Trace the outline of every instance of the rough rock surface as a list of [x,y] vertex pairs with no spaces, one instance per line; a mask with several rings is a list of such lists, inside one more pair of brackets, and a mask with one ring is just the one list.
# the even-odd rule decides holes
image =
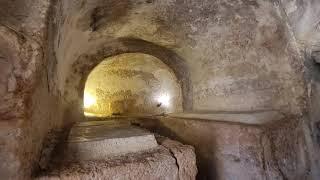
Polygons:
[[115,114],[145,114],[157,114],[175,112],[181,112],[182,108],[181,93],[181,89],[180,85],[171,69],[160,60],[150,55],[139,53],[127,53],[108,58],[102,62],[91,71],[86,82],[85,87],[84,94],[88,94],[92,96],[97,100],[96,104],[90,106],[85,109],[85,113],[88,113],[92,115],[105,116]]
[[320,73],[319,69],[320,57],[320,1],[316,0],[280,0],[284,11],[288,19],[288,23],[291,27],[292,32],[296,39],[297,44],[305,60],[305,74],[308,90],[308,106],[307,113],[303,119],[302,127],[304,131],[307,144],[307,148],[310,155],[311,173],[314,179],[320,179],[320,140],[319,141],[320,133],[320,113],[319,109],[320,95]]
[[[55,23],[56,31],[54,45],[56,56],[55,72],[53,75],[57,91],[64,95],[66,102],[76,106],[70,108],[75,111],[80,109],[83,89],[86,78],[90,71],[105,58],[127,52],[138,52],[152,55],[160,59],[173,70],[181,84],[184,110],[223,111],[242,111],[278,109],[287,114],[301,114],[304,104],[303,98],[305,94],[302,69],[303,61],[297,54],[293,41],[293,36],[289,31],[285,19],[279,11],[277,4],[270,1],[253,0],[249,2],[245,0],[235,1],[221,0],[213,1],[182,1],[162,0],[146,1],[142,0],[134,1],[105,1],[93,0],[89,3],[78,1],[60,1],[56,4],[57,16]],[[111,11],[108,7],[114,7]]]
[[191,147],[193,146],[185,145],[184,145],[176,141],[171,140],[167,138],[162,137],[161,139],[159,138],[158,140],[162,146],[163,146],[168,149],[172,154],[176,160],[176,163],[178,167],[179,173],[179,179],[182,180],[190,180],[195,179],[195,176],[197,173],[196,161],[194,153],[194,148]]
[[52,94],[48,88],[47,65],[46,43],[47,25],[47,16],[49,9],[50,1],[46,0],[24,1],[10,1],[0,0],[0,162],[0,174],[2,179],[29,179],[33,170],[37,168],[39,162],[43,141],[49,130],[61,123],[62,112],[58,108],[58,98]]
[[224,180],[244,180],[253,179],[257,180],[274,179],[312,179],[309,172],[311,166],[304,136],[304,130],[301,125],[302,121],[299,119],[291,119],[283,120],[280,122],[267,124],[263,126],[246,125],[242,124],[225,122],[203,120],[185,119],[180,119],[167,117],[165,118],[160,118],[136,120],[136,123],[155,132],[195,147],[195,151],[197,156],[197,165],[199,172],[197,178],[202,180],[209,180],[213,179]]
[[62,179],[60,180],[69,179],[105,179],[112,180],[116,179],[149,180],[157,180],[161,179],[174,180],[194,180],[197,174],[196,159],[193,147],[181,144],[181,143],[167,139],[162,139],[160,142],[161,145],[155,150],[136,154],[132,154],[106,160],[72,162],[63,162],[59,166],[47,171],[35,179],[47,180],[45,179]]
[[[83,85],[89,72],[104,58],[126,52],[138,52],[154,55],[170,67],[181,84],[184,110],[206,110],[243,111],[275,109],[285,113],[289,118],[287,126],[275,124],[271,129],[264,131],[260,127],[192,120],[184,121],[173,120],[167,121],[157,121],[158,125],[155,129],[195,146],[200,161],[201,179],[227,178],[260,179],[292,179],[303,179],[305,174],[311,173],[314,179],[319,179],[320,131],[319,119],[320,85],[319,65],[313,63],[318,58],[319,42],[319,0],[205,0],[201,1],[173,0],[130,0],[116,1],[92,0],[88,1],[68,0],[51,1],[47,0],[0,0],[0,96],[0,176],[5,179],[28,179],[38,163],[43,140],[47,132],[62,121],[79,120],[83,113],[82,105]],[[304,71],[307,75],[307,85],[303,83]],[[309,106],[305,107],[305,99],[309,99]],[[304,65],[308,66],[308,71],[303,70]],[[260,136],[268,130],[269,135]],[[299,123],[290,122],[298,119]],[[50,1],[52,6],[49,12]]]

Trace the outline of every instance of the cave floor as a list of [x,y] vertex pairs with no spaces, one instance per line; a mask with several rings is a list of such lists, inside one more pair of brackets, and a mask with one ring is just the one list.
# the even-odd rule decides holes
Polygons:
[[[36,179],[147,179],[179,179],[180,176],[186,179],[194,179],[197,172],[196,163],[196,159],[193,147],[159,136],[156,139],[154,134],[144,129],[130,124],[123,121],[88,121],[75,124],[71,129],[69,134],[64,142],[58,145],[57,152],[52,159],[51,164],[36,177]],[[181,167],[187,167],[182,170]]]

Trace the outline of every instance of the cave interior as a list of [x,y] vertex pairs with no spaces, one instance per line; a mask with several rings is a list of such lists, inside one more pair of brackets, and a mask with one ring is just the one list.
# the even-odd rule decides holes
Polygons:
[[186,180],[190,179],[209,180],[320,180],[320,0],[211,0],[196,1],[178,0],[20,0],[0,0],[0,178],[11,180],[86,179]]

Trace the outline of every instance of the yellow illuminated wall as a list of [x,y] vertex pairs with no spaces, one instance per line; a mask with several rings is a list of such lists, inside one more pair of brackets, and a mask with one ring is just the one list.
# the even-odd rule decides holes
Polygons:
[[172,70],[165,65],[162,61],[150,55],[138,53],[127,53],[115,56],[106,59],[96,67],[93,70],[89,75],[85,86],[84,97],[84,109],[85,115],[90,116],[130,115],[157,114],[182,111],[181,88]]

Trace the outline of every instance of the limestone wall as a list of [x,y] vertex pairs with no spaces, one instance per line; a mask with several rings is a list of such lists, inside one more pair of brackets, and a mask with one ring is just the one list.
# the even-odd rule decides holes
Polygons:
[[307,148],[309,152],[310,159],[312,166],[312,174],[314,179],[320,179],[320,174],[318,170],[320,167],[319,159],[320,149],[320,143],[319,139],[320,135],[320,113],[319,109],[320,91],[320,73],[319,69],[320,57],[320,23],[319,25],[320,17],[320,2],[316,0],[303,0],[299,1],[293,0],[282,0],[281,3],[284,12],[287,17],[288,23],[296,40],[298,49],[305,60],[305,77],[308,89],[308,108],[303,123],[303,127],[307,144]]
[[[239,125],[216,125],[212,122],[192,121],[160,121],[158,128],[165,126],[171,132],[159,131],[195,146],[199,156],[202,177],[212,178],[216,176],[223,178],[238,175],[245,179],[249,177],[281,177],[285,179],[302,178],[311,167],[313,173],[317,166],[308,164],[308,158],[316,162],[318,139],[318,83],[317,66],[309,71],[309,93],[310,117],[300,117],[305,111],[306,88],[303,77],[303,58],[315,59],[318,55],[311,53],[304,57],[296,51],[302,47],[312,47],[309,52],[318,52],[311,49],[318,43],[317,1],[284,1],[245,0],[235,1],[223,0],[211,1],[137,0],[111,1],[97,0],[84,1],[74,0],[52,1],[52,9],[48,1],[39,0],[31,1],[9,1],[1,0],[0,5],[0,126],[0,177],[18,179],[27,179],[38,162],[42,141],[48,131],[63,122],[80,121],[83,110],[82,100],[85,81],[91,70],[105,58],[124,53],[140,52],[157,57],[173,71],[181,87],[182,103],[184,111],[230,111],[277,110],[292,118],[287,119],[286,131],[278,130],[274,127],[265,131],[258,128]],[[307,46],[296,44],[301,38]],[[266,163],[266,157],[272,158],[271,164]],[[272,151],[271,156],[261,155]],[[310,154],[306,157],[304,146]],[[262,137],[262,132],[271,132]],[[306,123],[299,123],[306,118]],[[304,135],[305,140],[299,139]],[[246,173],[240,173],[249,169]]]
[[49,1],[44,1],[0,1],[0,87],[0,175],[2,179],[30,179],[32,171],[37,169],[37,165],[39,161],[43,140],[47,133],[53,128],[61,124],[62,114],[58,109],[59,107],[58,97],[53,95],[48,87],[48,77],[46,72],[47,68],[47,50],[46,23],[49,6]]
[[158,115],[164,113],[169,113],[182,111],[182,107],[181,88],[174,74],[161,60],[149,55],[138,53],[128,53],[108,58],[103,61],[91,71],[86,81],[84,92],[84,102],[85,114],[92,116],[109,116],[113,114],[132,115],[140,115],[144,114],[149,115]]
[[195,147],[197,159],[198,173],[197,179],[216,179],[227,180],[239,179],[243,180],[252,179],[311,179],[315,178],[310,171],[312,167],[308,150],[306,148],[306,141],[304,136],[304,132],[301,120],[293,119],[288,119],[276,124],[272,124],[261,126],[250,126],[234,123],[213,121],[190,119],[184,119],[165,117],[166,118],[146,119],[142,119],[134,122],[155,132]]
[[[270,1],[203,1],[103,1],[95,0],[90,2],[70,1],[63,1],[57,4],[58,14],[56,23],[57,31],[55,42],[55,47],[57,60],[55,77],[58,91],[65,95],[67,102],[78,105],[77,100],[82,97],[78,91],[82,81],[80,76],[87,76],[86,72],[89,71],[105,57],[125,52],[143,52],[156,56],[172,68],[177,76],[188,77],[189,87],[182,86],[182,93],[189,98],[184,103],[188,104],[187,111],[241,111],[275,109],[288,114],[302,114],[304,103],[304,90],[302,71],[303,63],[301,58],[297,55],[292,36],[289,32],[286,20],[281,13],[279,4]],[[140,43],[137,39],[149,42],[162,48],[149,47]],[[173,53],[176,59],[181,59],[178,64],[175,60],[170,60]],[[170,53],[161,53],[165,49]],[[164,60],[164,54],[169,60]]]

